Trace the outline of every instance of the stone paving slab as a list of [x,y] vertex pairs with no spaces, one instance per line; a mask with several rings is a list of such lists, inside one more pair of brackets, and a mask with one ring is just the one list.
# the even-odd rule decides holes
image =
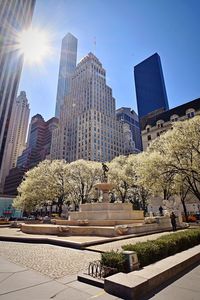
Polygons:
[[155,291],[154,291],[150,297],[144,298],[147,300],[147,299],[156,300],[167,300],[171,299],[182,300],[199,300],[200,298],[200,265],[194,269],[189,272],[182,277],[176,280],[172,283],[166,287],[161,290]]
[[[5,260],[4,259],[0,257],[0,264],[1,268],[0,269],[1,273],[4,272],[15,272],[24,271],[28,268],[20,266],[16,265],[11,262],[5,262]],[[2,245],[3,244],[0,244],[0,248]]]
[[[114,300],[121,299],[114,296],[109,295],[102,289],[96,288],[92,286],[75,281],[77,280],[72,276],[68,276],[68,280],[70,279],[70,281],[62,281],[54,280],[35,271],[30,270],[19,270],[20,266],[15,265],[14,263],[10,263],[7,259],[1,257],[1,262],[3,262],[5,267],[4,270],[6,270],[6,264],[10,270],[12,265],[14,272],[2,272],[0,267],[0,278],[3,280],[0,283],[0,299],[3,300],[48,300],[52,299],[61,300],[82,300],[86,299],[109,300]],[[2,273],[4,277],[1,277]],[[19,271],[15,271],[18,269]]]
[[[40,300],[55,299],[55,295],[59,294],[62,291],[67,289],[67,287],[63,286],[63,285],[53,281],[31,287],[29,287],[16,291],[10,292],[0,296],[0,299],[3,300]],[[65,300],[70,298],[65,297]]]
[[33,286],[47,282],[50,282],[51,280],[50,278],[42,275],[38,273],[28,270],[26,271],[13,273],[11,277],[10,275],[7,279],[0,283],[0,295],[10,292],[23,289],[29,287],[29,286]]

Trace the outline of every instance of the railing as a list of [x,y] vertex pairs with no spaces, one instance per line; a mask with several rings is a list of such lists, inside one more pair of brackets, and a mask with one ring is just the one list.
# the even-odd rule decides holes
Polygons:
[[100,261],[98,260],[99,261],[94,261],[89,263],[88,271],[88,275],[89,275],[96,278],[101,278],[101,279],[114,274],[118,272],[117,268],[113,268],[102,265]]

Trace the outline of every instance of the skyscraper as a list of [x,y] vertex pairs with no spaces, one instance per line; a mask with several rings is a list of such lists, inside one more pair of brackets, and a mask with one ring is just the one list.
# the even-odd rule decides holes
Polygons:
[[91,53],[90,53],[79,62],[72,77],[71,91],[68,96],[65,97],[65,102],[62,109],[60,120],[60,128],[53,132],[51,152],[51,158],[64,159],[70,162],[78,159],[82,159],[98,161],[109,161],[116,156],[124,153],[122,123],[116,120],[115,111],[115,100],[112,95],[112,91],[110,87],[106,85],[106,73],[99,60]]
[[63,105],[65,97],[70,93],[71,79],[73,74],[76,67],[77,55],[77,45],[78,41],[72,34],[68,33],[62,40],[61,51],[60,61],[59,74],[57,90],[56,106],[55,115],[58,119],[60,116],[60,110],[62,105]]
[[122,122],[123,124],[124,138],[125,154],[137,153],[141,151],[142,149],[142,142],[140,129],[138,116],[137,115],[134,110],[130,110],[132,108],[122,107],[116,110],[116,114],[117,120]]
[[155,54],[151,56],[134,67],[134,71],[135,83],[136,93],[138,112],[139,119],[145,116],[149,113],[155,110],[162,109],[163,111],[169,109],[167,96],[165,86],[160,57],[156,52]]
[[26,134],[27,132],[29,115],[30,111],[28,101],[26,97],[26,94],[23,90],[14,102],[13,106],[8,133],[6,147],[6,151],[4,151],[2,166],[0,174],[0,182],[3,187],[5,178],[8,174],[10,169],[16,166],[18,156],[20,156],[25,148]]
[[29,134],[26,149],[23,150],[22,155],[19,156],[17,160],[17,166],[9,171],[9,175],[6,178],[4,188],[4,193],[10,195],[17,194],[17,188],[21,182],[25,172],[35,166],[41,161],[47,158],[50,152],[52,133],[58,125],[58,119],[54,117],[45,122],[44,118],[40,114],[36,114],[38,115],[33,116],[30,123],[29,130]]
[[32,17],[35,4],[35,0],[4,0],[0,2],[0,169],[1,171],[2,162],[6,144],[12,109],[13,107],[13,102],[15,101],[23,62],[23,57],[17,49],[18,37],[18,33],[23,30],[27,29],[30,24]]

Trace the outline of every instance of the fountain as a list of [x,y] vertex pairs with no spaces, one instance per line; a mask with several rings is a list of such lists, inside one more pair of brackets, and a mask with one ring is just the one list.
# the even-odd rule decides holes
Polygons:
[[108,180],[107,173],[109,169],[106,164],[102,163],[103,175],[103,179],[101,183],[98,183],[94,185],[95,188],[101,191],[102,191],[103,195],[103,199],[102,202],[107,202],[108,204],[109,200],[109,191],[115,186],[111,183],[108,183]]
[[114,186],[113,184],[108,182],[107,172],[109,170],[106,164],[102,163],[103,177],[101,183],[94,184],[94,187],[102,192],[103,196],[102,202],[81,204],[79,212],[69,212],[69,222],[76,221],[81,225],[104,226],[112,226],[126,224],[130,224],[140,222],[144,220],[143,211],[132,211],[132,203],[109,203],[109,193]]
[[108,167],[102,162],[103,177],[102,182],[95,185],[95,188],[102,192],[103,196],[102,202],[81,204],[78,212],[69,212],[69,220],[60,220],[58,219],[54,220],[54,225],[48,224],[41,224],[33,225],[23,224],[21,230],[26,233],[47,234],[70,236],[97,236],[112,237],[122,235],[146,233],[169,229],[171,226],[166,221],[163,225],[160,221],[153,224],[146,224],[144,218],[144,212],[140,210],[132,210],[132,203],[109,203],[109,193],[114,186],[113,184],[108,182],[107,171],[108,173]]

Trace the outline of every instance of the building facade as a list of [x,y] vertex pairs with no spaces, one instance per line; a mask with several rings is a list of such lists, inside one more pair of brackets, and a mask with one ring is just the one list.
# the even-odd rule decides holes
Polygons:
[[71,79],[73,74],[76,67],[77,57],[77,46],[78,40],[70,33],[68,33],[63,39],[62,41],[61,50],[60,60],[59,73],[57,91],[56,106],[55,115],[58,119],[60,116],[60,110],[62,105],[63,105],[65,97],[70,93]]
[[3,158],[8,136],[8,132],[10,124],[12,108],[13,108],[13,104],[16,98],[17,90],[22,68],[23,61],[23,57],[20,53],[19,49],[17,49],[18,38],[18,34],[23,30],[27,29],[30,24],[32,17],[35,4],[35,0],[5,0],[0,2],[0,34],[1,38],[0,43],[0,108],[0,170],[1,170]]
[[157,109],[168,110],[169,108],[167,96],[164,79],[161,63],[160,57],[156,52],[155,54],[146,59],[134,67],[134,72],[135,84],[138,113],[139,119],[145,116],[149,113]]
[[77,66],[72,77],[71,90],[70,94],[66,96],[60,117],[60,126],[58,130],[54,131],[53,135],[51,151],[51,159],[64,159],[70,162],[79,159],[98,161],[111,161],[114,157],[124,153],[123,138],[123,130],[122,123],[117,121],[115,114],[115,100],[112,95],[112,91],[110,87],[106,85],[106,73],[99,60],[91,52],[85,57],[83,58]]
[[26,92],[22,91],[15,101],[13,105],[10,121],[6,146],[6,150],[4,153],[1,171],[0,174],[0,181],[3,188],[5,178],[8,174],[10,169],[15,167],[17,162],[17,158],[21,155],[26,146],[26,137],[28,125],[29,115],[30,111],[28,101],[26,97]]
[[45,121],[41,115],[37,114],[37,115],[33,116],[30,123],[28,139],[27,143],[27,147],[18,158],[16,167],[10,170],[9,174],[6,178],[4,188],[4,194],[12,195],[17,193],[17,188],[21,182],[25,172],[30,169],[34,167],[41,161],[49,157],[50,152],[52,133],[58,126],[58,119],[54,117],[47,121]]
[[124,141],[125,154],[137,153],[141,151],[142,151],[142,144],[141,135],[138,117],[134,110],[131,110],[131,108],[123,107],[116,110],[116,114],[117,120],[122,122],[123,123]]
[[182,121],[200,114],[200,98],[194,100],[181,105],[162,113],[154,114],[154,117],[150,114],[146,119],[144,124],[143,122],[142,133],[142,137],[143,149],[146,150],[146,149],[154,139],[158,138],[161,134],[166,132],[167,131],[172,127],[174,122],[178,121]]

